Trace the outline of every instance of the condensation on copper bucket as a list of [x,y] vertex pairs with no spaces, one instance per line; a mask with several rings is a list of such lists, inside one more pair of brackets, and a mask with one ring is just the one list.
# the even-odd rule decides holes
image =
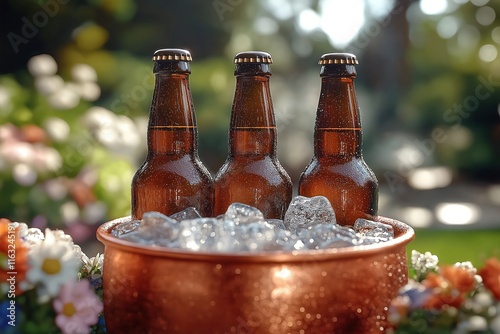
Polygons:
[[105,246],[104,273],[104,311],[108,333],[211,333],[215,334],[238,333],[384,333],[388,327],[387,316],[388,305],[408,279],[406,246],[414,237],[414,230],[404,223],[379,216],[379,221],[392,225],[395,231],[395,239],[388,242],[366,246],[313,251],[241,254],[199,253],[134,244],[109,235],[112,228],[128,218],[117,219],[102,225],[98,230],[97,237]]

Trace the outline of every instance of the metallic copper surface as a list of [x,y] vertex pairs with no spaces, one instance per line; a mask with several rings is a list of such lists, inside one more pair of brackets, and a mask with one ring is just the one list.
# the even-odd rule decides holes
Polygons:
[[406,224],[379,216],[378,220],[393,226],[397,237],[392,241],[375,245],[324,250],[319,251],[239,254],[196,253],[166,248],[139,245],[110,236],[110,231],[117,224],[129,218],[125,217],[104,224],[97,230],[97,237],[105,246],[104,273],[104,310],[108,333],[208,333],[217,334],[236,333],[312,333],[316,334],[337,333],[384,333],[387,327],[387,308],[391,299],[397,295],[399,288],[407,282],[407,267],[406,246],[414,237],[414,230]]

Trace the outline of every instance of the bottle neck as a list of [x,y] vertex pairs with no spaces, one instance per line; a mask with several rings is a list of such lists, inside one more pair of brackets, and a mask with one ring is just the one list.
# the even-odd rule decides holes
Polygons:
[[237,76],[235,93],[231,115],[229,137],[229,155],[266,155],[276,157],[276,146],[277,136],[276,127],[272,102],[269,85],[269,75],[264,75],[252,76],[246,75],[244,76]]
[[150,111],[148,127],[148,155],[185,154],[195,153],[197,148],[197,129],[191,94],[189,85],[188,74],[184,73],[176,73],[160,72],[155,74],[155,84]]
[[362,132],[358,106],[354,84],[354,77],[350,76],[343,77],[335,76],[322,76],[321,92],[317,112],[314,137],[315,143],[314,153],[316,157],[331,156],[344,157],[348,158],[353,157],[361,157],[362,153]]

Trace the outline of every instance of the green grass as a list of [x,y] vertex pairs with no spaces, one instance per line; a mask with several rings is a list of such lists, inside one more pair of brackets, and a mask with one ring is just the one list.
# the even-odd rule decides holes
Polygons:
[[484,264],[485,260],[492,256],[500,258],[500,229],[496,230],[439,230],[417,229],[415,232],[415,239],[407,246],[408,254],[408,259],[410,259],[411,251],[414,249],[422,253],[428,251],[439,257],[439,264],[453,264],[457,262],[471,261],[476,267],[480,267]]

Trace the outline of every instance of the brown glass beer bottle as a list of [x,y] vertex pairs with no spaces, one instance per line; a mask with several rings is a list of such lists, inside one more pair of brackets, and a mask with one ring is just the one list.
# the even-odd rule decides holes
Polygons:
[[155,52],[153,58],[154,62],[155,85],[150,110],[147,139],[148,145],[148,150],[146,159],[135,175],[132,182],[132,215],[134,219],[141,219],[145,212],[156,211],[169,215],[189,207],[195,207],[202,216],[211,216],[213,208],[213,181],[211,175],[199,159],[197,149],[197,130],[196,121],[189,84],[190,67],[189,63],[192,59],[189,51],[178,49],[163,49]]
[[282,219],[292,196],[292,186],[291,179],[277,159],[277,133],[274,113],[269,84],[272,59],[270,53],[250,51],[237,54],[234,60],[236,65],[235,69],[236,85],[230,121],[229,138],[229,150],[227,160],[217,173],[214,184],[215,194],[214,215],[223,214],[231,203],[238,202],[253,206],[261,210],[266,218]]
[[362,155],[362,132],[358,106],[354,83],[356,72],[354,65],[359,63],[354,55],[346,53],[330,53],[322,56],[320,62],[321,91],[317,111],[314,135],[314,154],[312,160],[301,175],[299,182],[299,194],[308,197],[320,195],[327,197],[335,210],[337,222],[343,225],[353,225],[357,218],[363,218],[370,219],[377,214],[378,198],[378,183],[374,174],[365,162]]

